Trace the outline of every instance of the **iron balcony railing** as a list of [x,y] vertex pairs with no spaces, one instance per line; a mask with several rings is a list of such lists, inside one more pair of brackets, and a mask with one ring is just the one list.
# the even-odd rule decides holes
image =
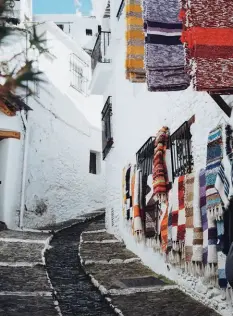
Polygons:
[[84,95],[88,94],[87,93],[88,87],[88,80],[86,76],[87,70],[88,65],[77,56],[76,54],[72,53],[70,56],[70,83],[71,87],[72,87]]
[[107,50],[108,47],[110,43],[111,32],[106,31],[102,31],[100,30],[99,34],[98,34],[96,42],[92,52],[91,58],[92,62],[92,70],[93,72],[98,63],[110,63],[111,61],[111,60],[105,57]]
[[118,11],[116,16],[119,21],[121,17],[125,6],[125,0],[122,0]]
[[193,158],[191,152],[191,140],[192,136],[190,130],[190,126],[188,121],[185,121],[170,137],[171,153],[172,165],[172,169],[173,179],[176,177],[187,174],[187,173],[191,173],[193,168]]
[[111,96],[109,96],[102,111],[102,146],[103,154],[103,158],[104,160],[112,147],[113,143],[112,130],[111,124],[112,110],[112,100]]
[[145,143],[138,151],[136,154],[137,162],[137,167],[141,169],[142,173],[143,176],[147,176],[151,174],[152,174],[153,162],[154,155],[155,141],[155,137],[150,137]]

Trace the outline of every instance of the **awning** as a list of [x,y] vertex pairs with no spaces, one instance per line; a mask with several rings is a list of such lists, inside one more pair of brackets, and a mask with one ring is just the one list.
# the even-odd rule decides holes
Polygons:
[[2,140],[6,138],[12,138],[17,139],[19,140],[21,136],[21,133],[16,131],[8,130],[0,129],[0,140]]
[[[25,102],[22,98],[10,92],[6,93],[8,94],[1,94],[0,92],[0,111],[9,116],[15,116],[17,111],[25,110],[27,111],[32,110]],[[0,88],[1,90],[1,86],[0,84]]]

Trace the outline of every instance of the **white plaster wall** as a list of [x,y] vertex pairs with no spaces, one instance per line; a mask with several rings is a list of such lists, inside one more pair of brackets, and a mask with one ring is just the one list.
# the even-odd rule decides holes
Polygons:
[[[167,265],[161,256],[143,244],[139,245],[135,243],[134,239],[125,226],[122,216],[122,169],[128,162],[135,163],[136,159],[136,153],[139,149],[150,136],[155,136],[157,132],[163,125],[167,125],[172,133],[185,121],[190,119],[194,114],[196,118],[195,123],[191,126],[192,140],[192,153],[194,157],[194,169],[198,170],[206,166],[206,152],[208,133],[221,121],[225,120],[232,123],[233,119],[228,119],[224,113],[211,98],[207,93],[199,93],[195,92],[190,88],[186,91],[166,93],[159,93],[148,92],[145,84],[133,84],[125,79],[125,42],[124,38],[125,25],[122,19],[118,22],[115,18],[115,12],[113,12],[112,20],[112,40],[110,49],[112,53],[112,67],[111,78],[108,79],[109,84],[105,91],[104,100],[109,96],[112,96],[112,104],[113,110],[112,125],[114,144],[106,159],[106,226],[108,231],[123,238],[128,248],[140,256],[146,264],[150,266],[155,272],[163,274],[179,283],[183,290],[187,291],[194,297],[213,307],[218,309],[225,314],[229,314],[229,306],[222,300],[218,290],[209,288],[203,286],[202,281],[191,278],[179,270],[171,268],[167,269]],[[231,98],[228,98],[228,102],[232,102]]]
[[[64,24],[64,32],[78,44],[84,48],[91,49],[96,39],[96,36],[98,32],[98,21],[93,17],[83,17],[76,14],[43,14],[39,15],[34,15],[34,21],[40,22],[51,21],[57,24]],[[92,29],[92,36],[86,36],[86,29]]]
[[[32,99],[30,103],[34,111],[30,113],[29,119],[30,129],[30,135],[28,159],[26,191],[26,211],[24,215],[24,224],[28,227],[40,227],[51,223],[55,223],[67,220],[103,207],[103,173],[96,175],[89,175],[89,158],[90,150],[100,152],[100,131],[94,131],[86,119],[66,95],[61,93],[56,87],[49,83],[46,88],[51,93],[45,92],[42,88],[39,103]],[[43,202],[47,207],[42,215],[39,214],[37,206]]]

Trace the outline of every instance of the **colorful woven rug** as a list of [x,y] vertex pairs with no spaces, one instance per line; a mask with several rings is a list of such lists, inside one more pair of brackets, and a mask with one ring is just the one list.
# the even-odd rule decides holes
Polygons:
[[142,15],[141,0],[126,0],[126,78],[135,83],[138,82],[145,82],[144,54],[144,40],[145,38],[143,30],[143,22]]
[[135,174],[134,196],[133,215],[133,234],[137,237],[135,238],[140,239],[142,238],[143,230],[141,215],[141,210],[142,206],[141,206],[142,186],[142,174],[141,170],[137,170]]
[[225,289],[227,288],[227,282],[225,269],[226,261],[226,256],[223,252],[224,248],[224,221],[222,220],[218,220],[217,223],[217,230],[218,240],[217,245],[218,263],[218,279],[219,287]]
[[194,190],[194,185],[195,177],[193,173],[192,174],[188,174],[185,176],[185,180],[184,184],[185,188],[185,200],[184,198],[185,211],[186,225],[185,223],[186,228],[185,233],[185,261],[190,263],[192,261],[193,251],[193,247],[194,227],[193,218]]
[[184,200],[185,192],[185,188],[184,184],[185,180],[185,176],[181,176],[177,178],[175,178],[172,191],[172,237],[173,245],[172,247],[174,251],[181,252],[181,259],[184,259],[184,249],[186,225],[185,210]]
[[209,133],[208,139],[207,150],[206,176],[206,190],[207,212],[207,217],[209,218],[216,219],[217,217],[222,215],[222,205],[220,196],[215,188],[215,185],[217,176],[223,156],[223,150],[222,131],[222,127],[217,127]]
[[204,0],[182,0],[182,11],[180,15],[183,21],[183,28],[182,41],[186,48],[186,59],[189,65],[188,69],[193,78],[193,83],[196,90],[201,91],[209,91],[214,93],[225,94],[233,92],[233,79],[231,75],[233,67],[233,25],[232,14],[233,4],[231,0],[216,0],[210,1]]
[[[195,265],[200,267],[203,261],[203,233],[202,220],[205,225],[207,228],[206,206],[205,176],[205,170],[201,170],[197,175],[195,182],[196,182],[194,190],[194,201],[198,202],[194,209],[194,223],[193,244],[193,250],[192,261],[193,261]],[[202,219],[203,216],[203,221]]]
[[169,137],[169,131],[168,127],[162,127],[157,134],[155,142],[155,146],[153,162],[153,191],[156,198],[157,199],[161,202],[162,201],[167,201],[167,195],[169,188],[169,182],[167,169],[166,162],[166,150],[168,145]]
[[178,19],[179,7],[179,1],[177,0],[168,1],[164,0],[146,0],[142,1],[143,7],[144,27],[146,35],[145,42],[145,60],[148,91],[173,91],[186,89],[189,85],[190,79],[184,69],[185,62],[183,46],[180,40],[182,25]]

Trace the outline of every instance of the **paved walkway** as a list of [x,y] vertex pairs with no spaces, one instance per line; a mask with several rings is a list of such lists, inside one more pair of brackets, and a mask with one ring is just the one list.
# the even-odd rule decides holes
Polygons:
[[33,316],[40,315],[49,315],[54,316],[59,314],[59,310],[53,297],[53,291],[48,279],[43,256],[45,249],[49,242],[51,235],[42,233],[18,232],[7,230],[5,231],[0,231],[0,315],[29,315]]
[[157,275],[142,263],[138,257],[134,254],[126,249],[124,244],[116,239],[113,235],[107,234],[103,227],[97,222],[96,224],[92,223],[81,235],[79,253],[83,267],[94,283],[107,298],[110,303],[118,314],[122,315],[145,316],[168,315],[187,316],[217,316],[216,312],[196,301],[178,289],[176,285],[162,276]]
[[217,315],[212,310],[195,301],[177,289],[176,285],[162,276],[157,276],[147,267],[142,264],[139,258],[125,248],[124,244],[116,240],[114,236],[107,234],[104,228],[104,216],[99,216],[93,220],[85,222],[83,218],[63,224],[63,227],[71,226],[60,231],[61,227],[49,228],[56,232],[52,235],[48,233],[4,231],[0,231],[0,315],[49,316],[61,315],[98,316],[114,316],[118,314],[131,315]]

